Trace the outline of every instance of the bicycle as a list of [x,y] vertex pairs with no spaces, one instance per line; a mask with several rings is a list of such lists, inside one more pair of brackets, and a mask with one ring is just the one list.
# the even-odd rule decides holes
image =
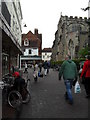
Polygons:
[[0,81],[0,86],[2,90],[2,94],[3,102],[7,102],[12,108],[18,109],[22,104],[22,97],[19,91],[15,90],[13,87],[14,81],[13,77],[9,74],[5,76],[4,76],[1,82]]
[[23,102],[24,103],[28,103],[30,101],[31,97],[29,89],[30,83],[30,79],[26,79],[28,80],[26,81],[24,86],[23,87],[22,85],[22,90],[19,89],[21,89],[19,86],[18,89],[15,89],[14,82],[14,77],[11,77],[13,76],[9,74],[5,76],[4,76],[2,81],[0,82],[0,86],[2,90],[3,99],[5,103],[5,99],[7,103],[12,107],[16,109],[19,109]]

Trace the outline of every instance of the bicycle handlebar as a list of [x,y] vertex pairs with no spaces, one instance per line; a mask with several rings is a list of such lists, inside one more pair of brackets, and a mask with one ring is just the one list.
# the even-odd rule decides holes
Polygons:
[[0,88],[2,89],[6,86],[7,87],[11,85],[7,83],[5,83],[2,81],[0,81]]

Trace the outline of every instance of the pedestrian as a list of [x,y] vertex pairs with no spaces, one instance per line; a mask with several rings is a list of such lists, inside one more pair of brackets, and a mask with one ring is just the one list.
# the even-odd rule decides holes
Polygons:
[[49,73],[50,65],[50,61],[47,61],[47,75]]
[[[84,63],[82,71],[80,78],[80,81],[84,74],[85,78],[84,85],[86,93],[86,98],[90,98],[90,55],[88,55],[86,61]],[[83,83],[83,78],[82,81]]]
[[25,85],[25,80],[21,77],[19,72],[16,71],[11,75],[15,77],[14,83],[13,87],[17,90],[19,89],[21,94],[22,92],[22,90]]
[[38,77],[38,73],[39,69],[38,71],[38,65],[36,61],[34,64],[34,73],[33,71],[34,80],[37,81]]
[[28,69],[27,63],[25,61],[25,69],[24,73],[28,73],[27,69]]
[[40,74],[42,71],[42,62],[40,62],[38,66],[39,68]]
[[48,67],[47,61],[46,60],[43,64],[44,70],[45,77],[47,75],[47,71]]
[[61,80],[61,76],[63,75],[63,77],[66,89],[65,95],[65,99],[68,100],[69,103],[72,104],[73,104],[72,88],[73,82],[75,78],[77,81],[77,74],[78,76],[77,71],[77,67],[75,63],[71,60],[71,56],[68,55],[65,60],[61,66],[61,68],[59,70],[59,80]]

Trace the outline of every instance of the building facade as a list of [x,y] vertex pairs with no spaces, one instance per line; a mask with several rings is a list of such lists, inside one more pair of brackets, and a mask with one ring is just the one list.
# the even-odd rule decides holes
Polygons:
[[89,29],[87,22],[86,23],[87,19],[88,18],[84,18],[84,19],[81,17],[78,18],[76,15],[76,17],[70,16],[71,17],[65,16],[61,16],[61,17],[58,24],[58,29],[55,35],[55,39],[53,43],[53,46],[52,47],[54,52],[52,52],[52,59],[56,61],[62,60],[65,59],[65,58],[67,54],[71,55],[72,60],[73,59],[76,58],[80,57],[79,56],[78,52],[84,47],[88,45],[88,27]]
[[20,68],[24,67],[26,62],[28,66],[34,62],[32,61],[41,61],[41,57],[42,45],[42,34],[40,34],[38,33],[38,29],[35,29],[34,34],[30,31],[26,34],[22,34],[22,49],[24,52],[24,56],[23,54],[20,58]]
[[18,1],[18,2],[15,0],[15,2],[11,1],[12,2],[7,1],[7,2],[3,0],[3,2],[0,2],[1,11],[0,14],[0,29],[2,37],[1,40],[2,38],[2,44],[1,42],[2,48],[2,73],[3,75],[8,73],[10,72],[10,68],[12,65],[15,66],[19,66],[19,58],[20,54],[23,54],[21,48],[21,34],[22,30],[21,25],[22,15],[21,6],[19,0]]
[[42,61],[50,61],[51,59],[52,52],[52,48],[44,48],[42,51]]

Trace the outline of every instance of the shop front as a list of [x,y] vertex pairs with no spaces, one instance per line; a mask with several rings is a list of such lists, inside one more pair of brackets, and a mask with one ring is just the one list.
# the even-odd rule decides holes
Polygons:
[[21,54],[23,54],[23,53],[19,45],[16,41],[14,42],[15,41],[10,38],[12,37],[9,37],[2,29],[2,75],[4,75],[10,73],[10,70],[11,66],[18,66],[19,68],[19,63],[20,59],[19,59]]

